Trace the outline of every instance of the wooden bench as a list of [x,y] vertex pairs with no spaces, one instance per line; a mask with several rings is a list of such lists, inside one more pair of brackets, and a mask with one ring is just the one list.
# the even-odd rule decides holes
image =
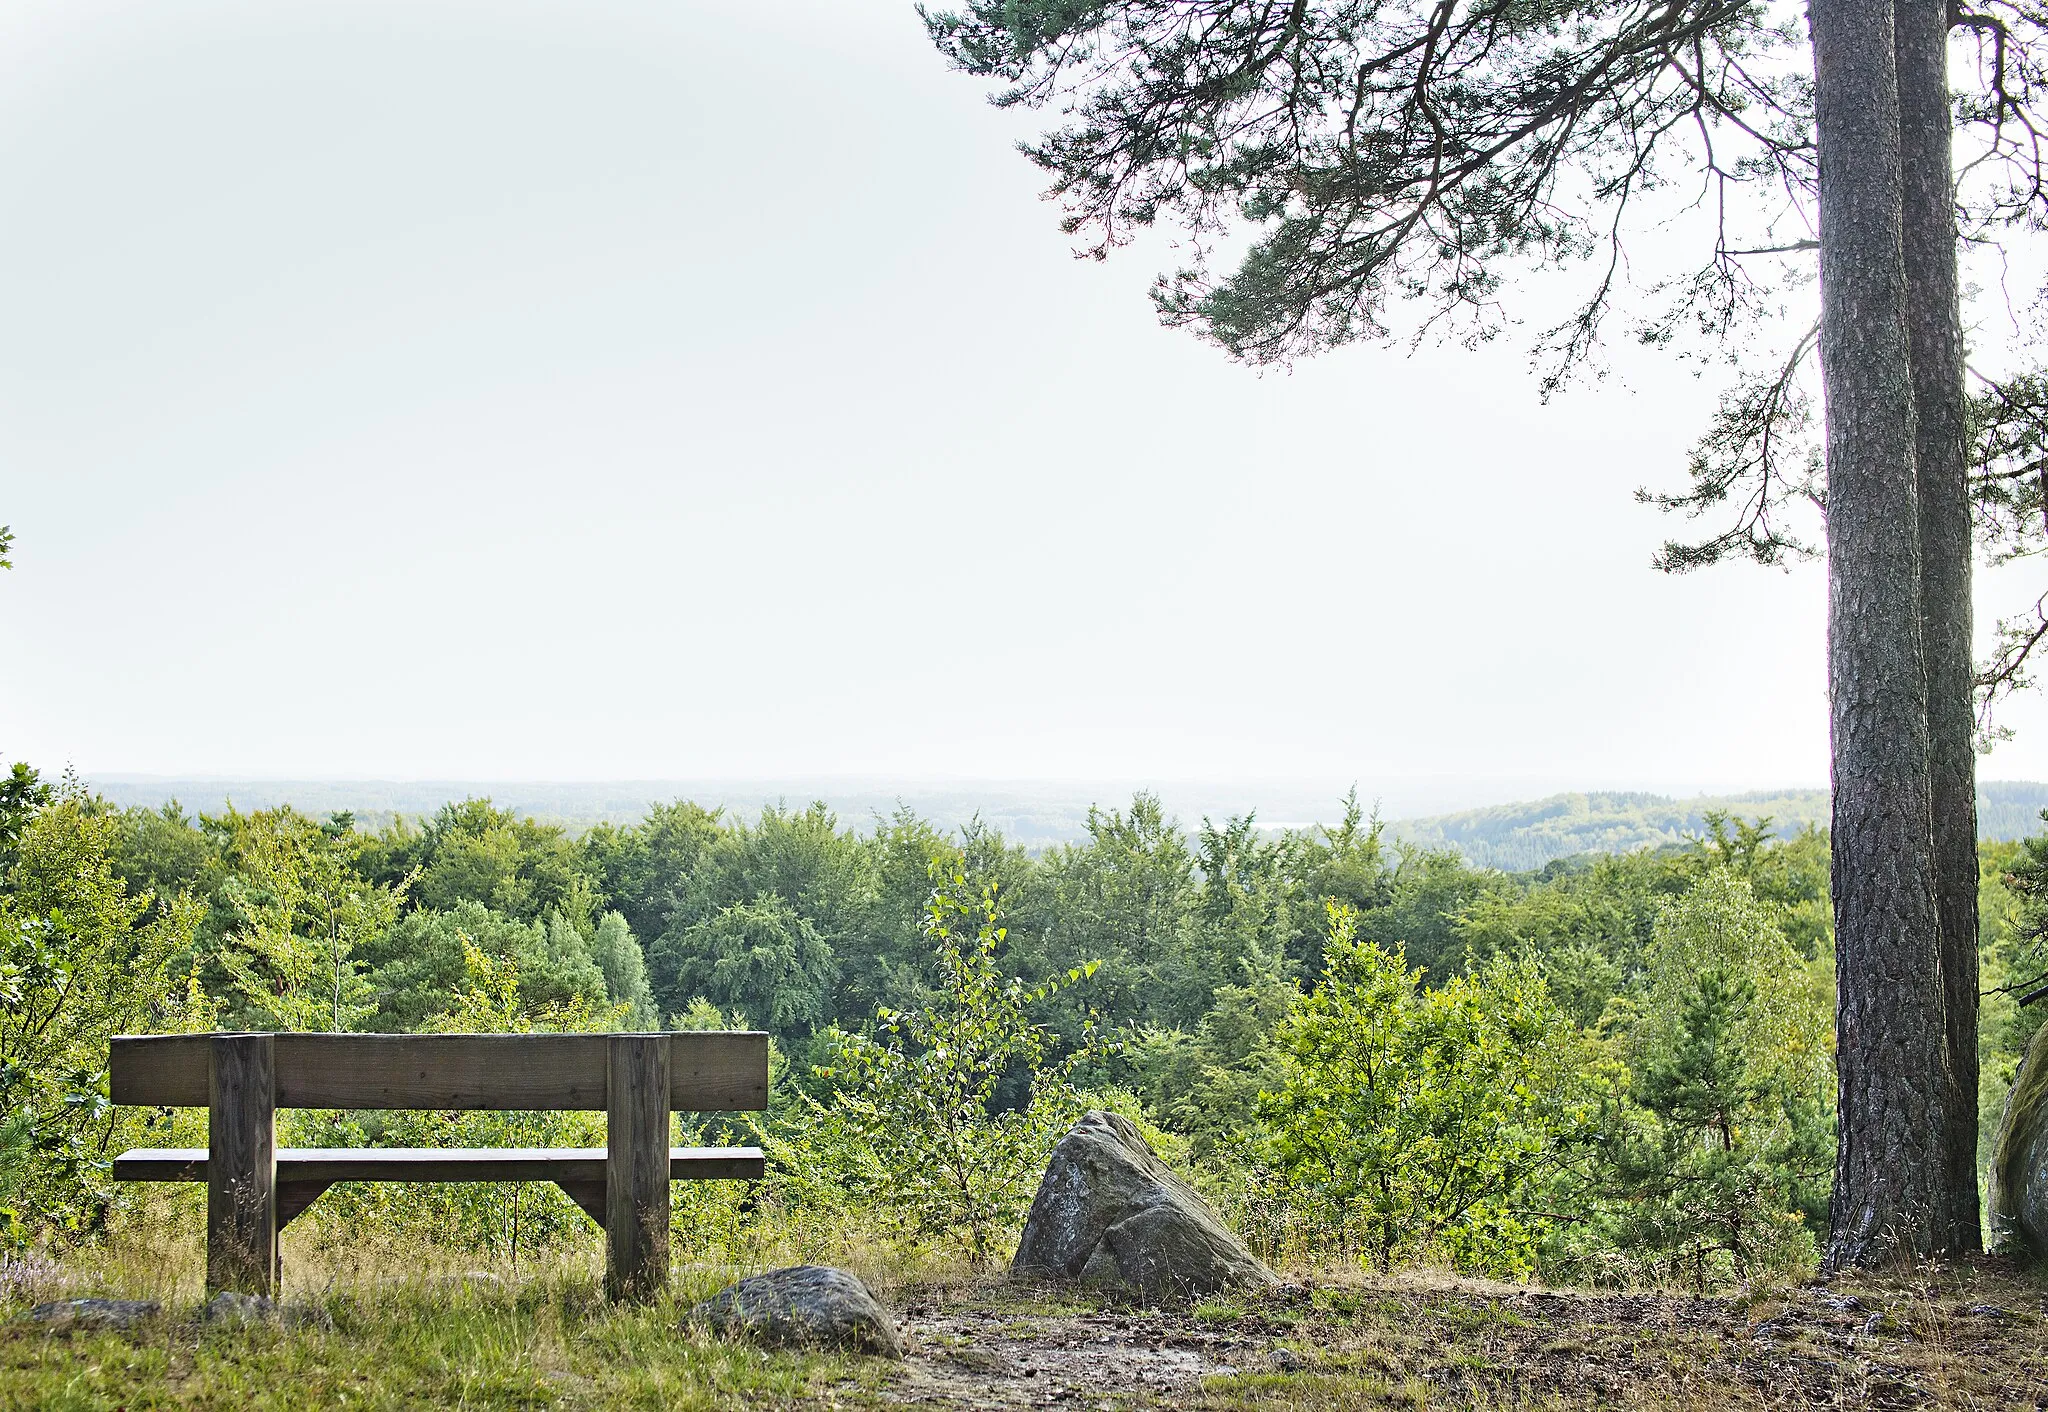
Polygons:
[[[553,1181],[606,1230],[608,1296],[645,1300],[667,1284],[671,1180],[762,1177],[764,1154],[754,1147],[682,1148],[669,1145],[671,1111],[760,1111],[768,1105],[768,1041],[759,1032],[685,1032],[659,1034],[449,1034],[251,1033],[117,1037],[110,1042],[110,1096],[117,1105],[209,1107],[208,1149],[133,1149],[115,1158],[116,1180],[205,1182],[208,1188],[207,1289],[274,1294],[279,1278],[278,1233],[336,1181]],[[275,1110],[287,1107],[354,1110],[605,1111],[607,1146],[587,1149],[363,1149],[275,1148]]]

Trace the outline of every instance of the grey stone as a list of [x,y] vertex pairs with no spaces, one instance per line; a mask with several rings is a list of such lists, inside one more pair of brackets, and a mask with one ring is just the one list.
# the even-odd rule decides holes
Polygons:
[[807,1265],[771,1271],[739,1282],[693,1308],[691,1317],[722,1333],[777,1346],[845,1349],[895,1358],[904,1354],[894,1323],[859,1278],[836,1268]]
[[94,1298],[76,1298],[40,1304],[29,1311],[27,1317],[30,1321],[50,1326],[54,1329],[101,1330],[125,1330],[161,1312],[160,1302],[150,1300],[125,1300]]
[[1033,1203],[1011,1268],[1016,1276],[1082,1280],[1114,1287],[1150,1300],[1185,1299],[1232,1289],[1278,1287],[1278,1278],[1234,1237],[1204,1200],[1159,1160],[1130,1121],[1117,1114],[1091,1110],[1057,1145]]
[[1750,1330],[1750,1336],[1754,1341],[1764,1342],[1792,1337],[1798,1332],[1796,1322],[1787,1314],[1782,1314],[1776,1317],[1762,1321]]
[[2048,1027],[2042,1028],[2032,1040],[2009,1092],[1993,1146],[1987,1184],[1990,1241],[1994,1249],[2006,1249],[2048,1260]]
[[275,1316],[276,1304],[266,1297],[224,1290],[216,1294],[201,1310],[200,1318],[203,1323],[238,1327],[263,1322]]

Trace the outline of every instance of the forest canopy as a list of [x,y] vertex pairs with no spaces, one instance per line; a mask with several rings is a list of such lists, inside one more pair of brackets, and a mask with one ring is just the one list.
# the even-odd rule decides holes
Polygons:
[[[1352,797],[1330,826],[1267,832],[1249,815],[1182,828],[1150,794],[1088,814],[1086,839],[1030,854],[984,826],[945,832],[905,809],[858,827],[818,803],[742,820],[681,800],[579,834],[471,798],[375,829],[286,807],[192,815],[178,806],[116,808],[72,778],[51,784],[22,764],[0,799],[0,1077],[13,1118],[0,1128],[0,1226],[14,1243],[89,1238],[119,1211],[107,1158],[161,1116],[112,1109],[105,1100],[106,1037],[125,1030],[763,1027],[775,1038],[776,1097],[765,1122],[779,1202],[865,1203],[907,1239],[958,1243],[989,1259],[1013,1236],[1032,1173],[1061,1124],[1086,1104],[1124,1108],[1185,1163],[1249,1238],[1267,1250],[1382,1264],[1426,1258],[1486,1272],[1615,1282],[1674,1277],[1701,1284],[1810,1266],[1825,1218],[1832,1146],[1832,956],[1825,834],[1717,814],[1682,843],[1510,872],[1476,867],[1451,850],[1398,844]],[[1982,1084],[1990,1122],[2038,1020],[2013,994],[2043,968],[2037,881],[2048,874],[2048,841],[1983,846],[1985,1009]],[[975,1180],[903,1196],[904,1134],[941,1090],[986,1120],[964,1132]],[[291,1115],[307,1141],[453,1140],[452,1114],[366,1127],[367,1115]],[[554,1124],[520,1141],[572,1141],[578,1115],[465,1115],[462,1124]],[[500,1240],[502,1220],[434,1192],[445,1228]],[[523,1216],[528,1241],[571,1228],[568,1210]]]

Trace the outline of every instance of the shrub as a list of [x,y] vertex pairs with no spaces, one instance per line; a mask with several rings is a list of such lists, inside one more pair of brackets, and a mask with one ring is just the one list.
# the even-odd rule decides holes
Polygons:
[[1422,971],[1408,969],[1401,953],[1358,940],[1354,910],[1331,903],[1322,981],[1281,1026],[1284,1085],[1261,1104],[1269,1126],[1265,1148],[1295,1211],[1307,1221],[1310,1244],[1367,1257],[1380,1268],[1433,1251],[1461,1265],[1504,1275],[1531,1270],[1544,1217],[1527,1209],[1524,1199],[1553,1171],[1597,1116],[1599,1091],[1588,1072],[1582,1041],[1554,1002],[1534,964],[1499,956],[1433,990],[1417,990]]
[[110,863],[119,821],[72,787],[18,826],[0,895],[0,1115],[0,1242],[18,1244],[36,1232],[90,1230],[104,1218],[107,1159],[118,1135],[147,1121],[139,1112],[116,1113],[105,1092],[109,1037],[159,1026],[183,1027],[171,963],[189,948],[199,922],[200,908],[183,896],[154,911],[152,894],[130,895]]
[[[805,1145],[810,1159],[836,1167],[841,1181],[915,1236],[959,1240],[983,1265],[996,1258],[1001,1234],[1019,1223],[1056,1134],[1070,1124],[1084,1107],[1074,1076],[1098,1050],[1091,1041],[1058,1059],[1051,1058],[1053,1036],[1028,1013],[1055,989],[1054,984],[1031,988],[1003,973],[998,959],[1006,937],[994,887],[973,889],[957,874],[933,890],[924,927],[936,953],[940,978],[935,1001],[907,1012],[879,1010],[879,1036],[835,1032],[830,1037],[837,1059],[825,1072],[839,1087],[830,1104],[817,1107],[818,1128]],[[1093,962],[1069,972],[1057,985],[1073,984],[1095,973]],[[998,1090],[1015,1085],[1019,1096],[1007,1106],[999,1101]]]

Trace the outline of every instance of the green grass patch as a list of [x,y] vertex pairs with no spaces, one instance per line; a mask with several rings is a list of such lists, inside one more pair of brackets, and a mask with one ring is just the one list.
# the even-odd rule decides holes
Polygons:
[[181,1408],[314,1408],[615,1409],[718,1408],[743,1404],[798,1405],[879,1386],[891,1373],[879,1360],[760,1350],[722,1341],[686,1324],[682,1305],[669,1300],[641,1310],[606,1306],[585,1288],[533,1282],[503,1297],[420,1288],[346,1293],[286,1308],[280,1321],[239,1328],[208,1326],[188,1304],[124,1332],[57,1333],[15,1317],[0,1325],[0,1406],[83,1412]]

